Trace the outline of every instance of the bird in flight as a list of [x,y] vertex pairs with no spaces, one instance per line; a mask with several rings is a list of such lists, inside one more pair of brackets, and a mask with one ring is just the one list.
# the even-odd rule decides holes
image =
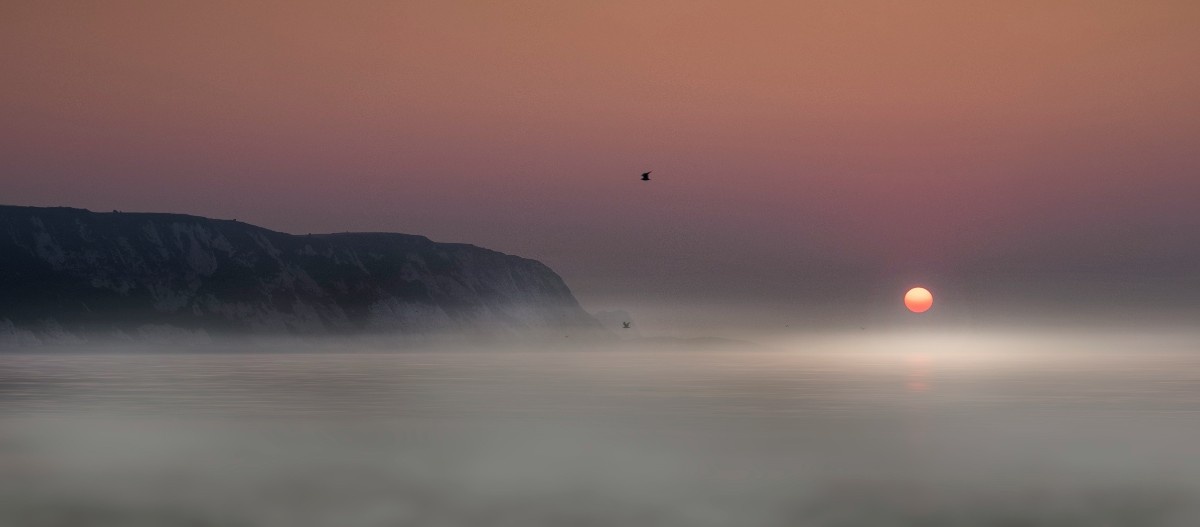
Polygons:
[[649,171],[644,173],[641,175],[641,180],[644,181],[650,181],[650,173],[653,171]]
[[622,322],[623,328],[625,329],[629,329],[631,323],[629,322]]

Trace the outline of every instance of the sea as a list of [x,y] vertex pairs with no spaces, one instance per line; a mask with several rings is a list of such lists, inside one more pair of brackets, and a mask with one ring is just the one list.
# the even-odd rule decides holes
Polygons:
[[0,526],[242,526],[317,527],[396,526],[913,526],[1180,526],[1200,526],[1200,331],[831,332],[771,335],[755,346],[694,349],[630,343],[613,349],[554,346],[418,350],[326,341],[299,351],[256,344],[245,349],[18,350],[0,356]]

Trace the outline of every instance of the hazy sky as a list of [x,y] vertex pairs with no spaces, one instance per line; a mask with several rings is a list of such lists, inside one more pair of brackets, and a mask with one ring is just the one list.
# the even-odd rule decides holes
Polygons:
[[[1141,273],[1194,273],[1200,240],[1200,3],[1149,1],[690,1],[288,2],[4,2],[0,7],[0,203],[189,213],[242,220],[291,233],[372,230],[425,234],[436,240],[467,242],[540,259],[561,273],[589,308],[704,299],[746,302],[799,298],[837,276],[866,274],[904,286],[989,261],[1020,267],[1095,267]],[[654,182],[636,181],[644,170],[654,170]]]

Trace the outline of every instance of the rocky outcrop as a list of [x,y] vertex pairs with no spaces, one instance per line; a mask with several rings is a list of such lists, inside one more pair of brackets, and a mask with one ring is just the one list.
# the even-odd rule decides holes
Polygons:
[[23,342],[49,334],[118,333],[128,335],[176,331],[195,332],[334,334],[371,332],[412,334],[459,333],[521,335],[546,331],[598,329],[600,325],[582,309],[562,279],[542,263],[465,244],[436,243],[422,236],[382,233],[290,235],[239,222],[173,214],[97,213],[79,209],[0,206],[0,334],[0,339]]

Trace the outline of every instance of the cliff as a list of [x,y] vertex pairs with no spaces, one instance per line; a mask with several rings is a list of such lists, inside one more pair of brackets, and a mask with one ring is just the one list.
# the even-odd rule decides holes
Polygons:
[[0,331],[13,335],[78,335],[88,333],[131,334],[170,330],[242,333],[323,334],[364,333],[458,333],[516,335],[568,329],[599,329],[599,324],[583,311],[562,279],[543,263],[464,244],[436,243],[422,236],[381,233],[294,235],[277,232],[236,221],[172,214],[130,213],[96,213],[80,209],[0,206]]

